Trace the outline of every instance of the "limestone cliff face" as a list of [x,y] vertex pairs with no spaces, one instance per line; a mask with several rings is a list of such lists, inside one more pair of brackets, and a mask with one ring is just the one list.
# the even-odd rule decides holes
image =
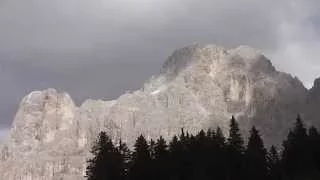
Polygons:
[[314,85],[313,86],[309,91],[307,95],[306,105],[305,110],[305,119],[308,119],[308,123],[312,125],[320,125],[320,118],[319,114],[320,106],[320,78],[319,78],[314,81]]
[[78,136],[75,132],[77,124],[75,117],[77,109],[69,96],[64,93],[59,93],[52,89],[50,89],[40,92],[33,92],[24,98],[21,103],[13,123],[10,136],[6,143],[2,145],[0,169],[2,174],[1,179],[10,179],[14,180],[19,179],[24,180],[57,179],[62,178],[67,179],[70,173],[73,179],[81,176],[83,169],[83,157],[84,151],[77,143]]
[[273,67],[270,61],[257,50],[244,46],[229,50],[213,45],[202,46],[195,45],[180,49],[174,52],[165,63],[161,70],[160,74],[150,79],[143,88],[132,93],[125,94],[113,101],[87,100],[79,107],[75,106],[69,95],[50,89],[39,92],[34,92],[23,99],[14,121],[9,139],[2,145],[1,152],[0,173],[5,180],[48,180],[63,179],[78,180],[83,178],[86,158],[90,157],[89,150],[92,143],[101,130],[106,131],[116,143],[120,138],[131,146],[138,135],[143,134],[148,138],[156,138],[161,135],[168,139],[180,132],[181,127],[192,133],[202,130],[219,126],[227,130],[230,117],[235,115],[245,131],[254,124],[265,134],[266,143],[278,143],[299,112],[307,116],[312,111],[305,111],[305,105],[314,90],[308,91],[299,80],[285,73],[279,72]]

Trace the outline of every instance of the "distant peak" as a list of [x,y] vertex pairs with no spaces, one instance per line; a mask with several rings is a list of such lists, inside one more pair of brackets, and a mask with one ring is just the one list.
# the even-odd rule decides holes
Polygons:
[[161,70],[162,73],[171,73],[180,69],[184,67],[189,63],[190,63],[194,54],[196,50],[200,48],[200,45],[197,43],[189,46],[186,46],[182,48],[175,50],[172,54],[167,60],[164,64]]
[[320,89],[320,77],[316,79],[315,79],[313,87],[315,89]]
[[221,46],[216,45],[214,44],[204,45],[204,46],[197,43],[175,50],[172,54],[167,60],[164,64],[161,70],[161,73],[170,74],[176,74],[185,68],[192,63],[197,62],[198,59],[199,61],[199,56],[205,54],[214,53],[218,53],[222,52],[226,53],[226,50]]
[[211,63],[215,61],[230,61],[230,64],[243,64],[243,67],[250,69],[261,70],[265,72],[271,72],[275,71],[275,69],[269,59],[268,59],[263,55],[261,50],[254,48],[250,46],[242,45],[236,48],[232,49],[227,49],[221,46],[215,44],[201,45],[197,43],[192,45],[181,48],[174,51],[173,53],[164,64],[161,70],[161,73],[173,77],[177,75],[183,70],[193,64],[201,62],[202,63],[210,63],[206,66],[210,66]]
[[33,91],[23,98],[22,102],[20,102],[24,105],[30,105],[41,104],[45,101],[48,101],[59,98],[60,99],[66,99],[64,100],[71,102],[69,103],[73,103],[72,99],[71,99],[70,95],[64,92],[59,92],[55,89],[51,88],[49,88],[44,90],[38,91],[40,90],[34,91]]

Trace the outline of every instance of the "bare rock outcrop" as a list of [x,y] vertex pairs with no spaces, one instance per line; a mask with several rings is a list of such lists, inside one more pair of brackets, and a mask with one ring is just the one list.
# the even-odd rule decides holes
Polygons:
[[[306,111],[305,105],[310,96],[319,96],[320,83],[315,83],[314,90],[308,91],[299,80],[288,74],[277,71],[266,57],[259,51],[250,47],[244,46],[229,50],[215,45],[194,45],[177,50],[168,58],[158,75],[153,77],[145,84],[143,88],[132,93],[125,94],[113,101],[87,100],[78,108],[73,102],[69,95],[52,89],[31,93],[23,99],[12,126],[10,137],[2,144],[1,153],[0,172],[4,180],[56,180],[65,179],[76,180],[83,179],[86,159],[90,157],[89,149],[97,135],[102,130],[106,131],[116,143],[120,138],[131,146],[138,135],[143,134],[149,139],[161,136],[169,139],[183,128],[191,133],[195,133],[202,129],[213,128],[220,125],[226,132],[228,127],[230,116],[235,115],[245,132],[254,124],[262,131],[267,144],[279,143],[298,113],[311,117],[311,111]],[[310,118],[310,122],[317,122]]]

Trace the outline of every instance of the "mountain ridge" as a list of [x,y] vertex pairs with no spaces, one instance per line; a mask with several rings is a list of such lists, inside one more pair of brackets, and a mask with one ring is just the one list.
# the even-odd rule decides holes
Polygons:
[[[1,153],[0,171],[7,180],[19,179],[25,180],[30,179],[38,180],[47,179],[82,179],[85,168],[85,159],[90,156],[89,150],[99,131],[106,131],[116,143],[120,138],[131,146],[138,135],[144,134],[147,139],[156,138],[161,135],[168,140],[183,128],[191,133],[195,133],[202,129],[212,128],[219,126],[227,133],[230,116],[235,115],[243,130],[247,131],[253,124],[265,134],[266,144],[279,144],[280,136],[284,135],[298,113],[311,119],[306,122],[317,122],[314,115],[317,111],[308,107],[320,103],[313,98],[318,91],[307,90],[299,79],[289,74],[277,71],[270,61],[259,50],[246,46],[228,50],[220,46],[214,45],[208,45],[202,46],[197,44],[176,50],[166,61],[158,74],[145,83],[142,88],[131,93],[125,93],[115,100],[110,101],[94,100],[89,99],[76,106],[68,94],[52,89],[30,93],[21,102],[8,140],[2,144]],[[1,172],[1,169],[11,169],[7,172]],[[314,89],[318,89],[317,80]]]

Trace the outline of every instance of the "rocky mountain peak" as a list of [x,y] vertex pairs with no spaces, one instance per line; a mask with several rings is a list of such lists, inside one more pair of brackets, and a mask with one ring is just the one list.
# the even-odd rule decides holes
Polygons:
[[[1,151],[0,173],[3,179],[13,180],[17,179],[26,180],[61,179],[78,180],[83,179],[86,165],[86,159],[90,156],[89,150],[97,135],[101,131],[105,131],[116,144],[120,138],[130,146],[134,144],[136,137],[142,134],[148,139],[154,139],[162,136],[168,140],[174,135],[179,134],[183,128],[190,133],[196,133],[202,129],[214,128],[219,126],[227,133],[230,117],[234,115],[245,132],[254,125],[258,128],[265,137],[266,144],[279,143],[279,137],[282,137],[295,118],[297,113],[313,113],[304,111],[307,91],[299,80],[288,74],[277,71],[272,64],[259,50],[246,46],[242,46],[229,50],[217,45],[201,45],[197,44],[176,50],[166,61],[161,70],[161,74],[150,79],[144,88],[131,93],[127,93],[112,101],[92,100],[85,101],[80,107],[76,107],[69,95],[50,88],[43,91],[35,91],[24,97],[14,120],[9,139],[2,146]],[[320,80],[316,80],[314,88],[319,87]]]
[[52,141],[55,137],[55,135],[61,131],[69,129],[72,126],[73,122],[75,106],[70,96],[66,93],[60,93],[54,89],[48,89],[41,91],[34,91],[29,94],[23,98],[21,102],[15,118],[13,122],[13,126],[12,130],[11,135],[12,140],[19,146],[29,146],[23,150],[31,150],[38,147],[36,145],[43,143]]
[[319,102],[320,104],[320,78],[317,78],[314,82],[314,83],[313,87],[309,90],[308,97],[308,103],[313,104],[313,106],[316,106]]
[[196,45],[188,46],[175,50],[173,53],[167,60],[164,64],[161,70],[161,73],[164,74],[178,74],[179,71],[183,69],[195,60],[195,55],[197,50],[199,50],[200,46],[199,44],[194,44]]
[[240,46],[234,49],[227,50],[224,47],[212,44],[203,46],[198,44],[194,44],[196,45],[187,46],[183,48],[175,50],[173,53],[164,64],[161,70],[161,74],[165,74],[166,76],[173,77],[177,76],[181,72],[191,66],[197,66],[208,67],[207,69],[209,72],[209,68],[215,66],[226,66],[231,69],[236,68],[244,70],[261,72],[270,73],[276,71],[270,60],[265,57],[260,50],[253,48],[249,46]]
[[74,104],[72,99],[71,99],[70,95],[64,92],[59,92],[55,89],[51,88],[45,90],[39,91],[34,91],[25,96],[22,100],[20,106],[24,107],[33,106],[46,107],[43,105],[50,105],[57,104],[58,100],[60,103],[62,99],[65,103]]
[[320,92],[320,78],[317,78],[314,82],[314,84],[312,88],[315,89],[319,89]]

